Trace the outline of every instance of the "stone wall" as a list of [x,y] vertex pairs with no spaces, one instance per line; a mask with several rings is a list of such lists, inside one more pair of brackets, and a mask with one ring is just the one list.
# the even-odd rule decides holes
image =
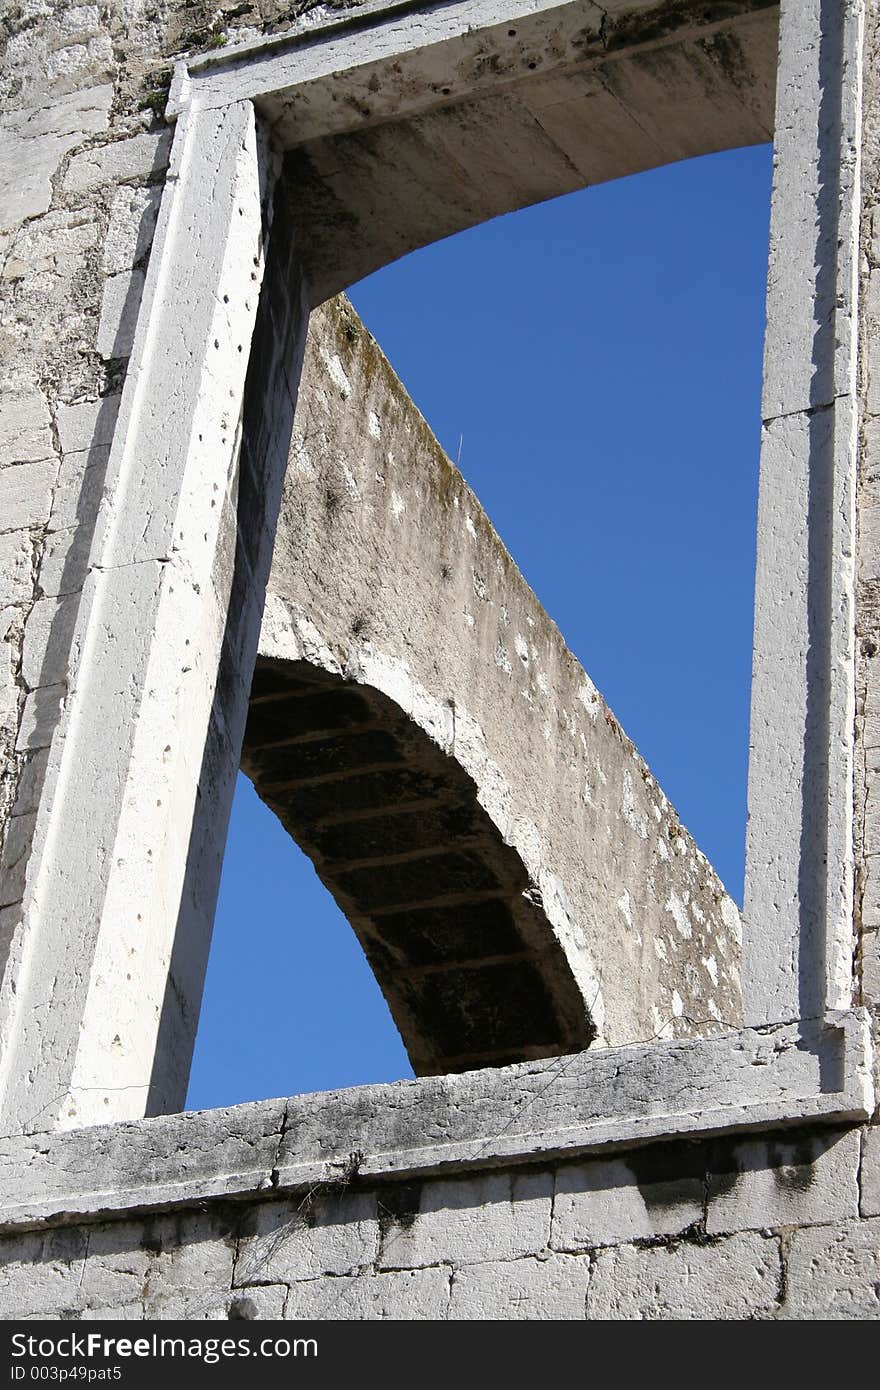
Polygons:
[[[358,1176],[358,1155],[338,1167],[338,1176],[289,1193],[254,1191],[246,1201],[180,1202],[175,1210],[16,1232],[0,1237],[0,1305],[4,1317],[167,1319],[701,1319],[876,1318],[880,1313],[877,1289],[880,1255],[880,1146],[871,1141],[860,1158],[859,1132],[829,1129],[694,1143],[672,1142],[561,1164],[544,1163],[380,1185]],[[242,1106],[228,1118],[258,1135],[265,1115]]]
[[[176,1187],[90,1207],[18,1211],[14,1191],[26,1166],[37,1174],[54,1141],[41,1135],[27,1151],[6,1139],[0,1270],[0,1314],[5,1317],[777,1317],[879,1317],[880,1149],[877,1126],[827,1128],[647,1144],[620,1138],[601,1154],[549,1160],[539,1141],[515,1157],[485,1159],[482,1146],[433,1173],[411,1168],[412,1133],[389,1132],[386,1150],[396,1181],[362,1172],[355,1137],[330,1127],[320,1136],[326,1163],[306,1184],[279,1176],[277,1157],[289,1136],[286,1108],[268,1123],[264,1106],[218,1114],[219,1131],[183,1125]],[[24,947],[15,930],[49,745],[67,694],[71,639],[171,141],[162,116],[172,56],[221,44],[234,28],[249,36],[296,22],[297,6],[122,4],[105,7],[25,0],[0,22],[6,47],[0,141],[0,352],[3,362],[0,419],[0,824],[3,830],[0,959],[15,966]],[[880,393],[880,249],[880,2],[867,0],[862,180],[860,496],[858,557],[859,753],[855,792],[859,998],[877,1021],[880,1006],[880,928],[878,787],[880,632]],[[476,563],[446,577],[438,551],[437,581],[453,586],[500,684],[530,668],[517,650],[533,600],[513,577],[520,614],[508,613],[511,643],[474,609],[501,610],[498,594],[478,592]],[[208,1188],[190,1184],[185,1171],[195,1147],[217,1145],[232,1131],[266,1158],[254,1182],[230,1193],[221,1172]],[[364,686],[378,645],[373,613],[362,633],[351,632],[355,603],[344,611],[349,630],[317,632],[349,680]],[[264,630],[263,656],[276,661],[295,628],[290,549],[281,557]],[[350,383],[341,352],[328,340],[339,305],[316,322],[308,376],[316,383],[310,421],[319,420],[335,356]],[[604,710],[602,736],[619,761],[620,815],[626,823],[625,765],[637,770],[633,788],[672,823],[670,811]],[[576,691],[558,635],[547,635],[567,691],[557,706],[571,717]],[[96,1172],[126,1133],[87,1130]],[[351,491],[340,460],[323,457],[340,514]],[[664,976],[660,1020],[676,1015],[673,973]],[[484,525],[462,484],[453,491],[479,533]],[[290,477],[308,478],[301,429]],[[706,877],[684,836],[667,834]],[[363,1092],[358,1103],[374,1111],[389,1099]],[[491,535],[483,536],[484,553],[505,563]],[[511,1121],[496,1108],[493,1134]]]

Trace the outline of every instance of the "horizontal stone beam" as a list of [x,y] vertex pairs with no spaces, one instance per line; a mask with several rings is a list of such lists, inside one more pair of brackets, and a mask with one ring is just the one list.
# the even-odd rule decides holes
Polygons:
[[705,1039],[654,1042],[458,1075],[349,1089],[59,1133],[13,1137],[0,1141],[0,1231],[190,1205],[208,1199],[253,1196],[262,1192],[346,1186],[355,1178],[397,1179],[566,1157],[672,1138],[697,1137],[762,1128],[867,1119],[873,1110],[870,1035],[866,1011],[852,1011],[819,1022],[754,1029]]

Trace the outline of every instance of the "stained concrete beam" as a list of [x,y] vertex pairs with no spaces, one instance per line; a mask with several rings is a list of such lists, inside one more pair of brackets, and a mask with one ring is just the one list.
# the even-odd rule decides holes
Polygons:
[[341,1192],[355,1179],[405,1179],[492,1169],[516,1166],[635,1146],[657,1139],[687,1138],[779,1126],[865,1119],[872,1109],[869,1030],[865,1015],[857,1013],[820,1023],[747,1031],[730,1035],[579,1054],[464,1074],[343,1090],[65,1132],[0,1139],[0,1230],[25,1229],[114,1214],[167,1210],[218,1197],[242,1197],[325,1186]]

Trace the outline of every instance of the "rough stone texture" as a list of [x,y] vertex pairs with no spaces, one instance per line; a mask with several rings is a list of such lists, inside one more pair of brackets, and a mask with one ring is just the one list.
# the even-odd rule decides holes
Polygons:
[[805,1225],[847,1220],[858,1215],[859,1134],[853,1133],[841,1138],[834,1136],[812,1136],[787,1142],[759,1140],[737,1147],[735,1172],[717,1172],[709,1178],[706,1229],[710,1235],[753,1228]]
[[866,1220],[833,1227],[819,1227],[792,1234],[788,1255],[787,1295],[782,1310],[783,1316],[804,1319],[880,1319],[880,1220]]
[[295,1320],[420,1320],[445,1318],[448,1306],[451,1272],[448,1268],[431,1268],[390,1273],[370,1273],[357,1278],[345,1277],[296,1284],[291,1289],[285,1316]]
[[[474,1179],[461,1178],[444,1183],[427,1183],[421,1189],[417,1206],[411,1212],[405,1203],[387,1213],[378,1266],[388,1269],[433,1265],[448,1260],[460,1266],[489,1259],[511,1260],[543,1250],[548,1244],[553,1183],[550,1175],[489,1175]],[[474,1220],[474,1212],[479,1211],[479,1220]]]
[[860,1195],[859,1206],[859,1214],[864,1217],[880,1216],[880,1128],[875,1127],[864,1130],[862,1137],[862,1154],[859,1178]]
[[44,523],[48,520],[53,487],[57,473],[57,465],[54,459],[46,459],[28,463],[14,464],[4,468],[0,474],[0,494],[2,498],[4,526],[8,528],[10,533],[21,532]]
[[632,1158],[619,1158],[562,1169],[557,1178],[553,1210],[551,1245],[559,1251],[584,1251],[596,1246],[608,1246],[661,1236],[678,1236],[702,1220],[705,1208],[705,1172],[701,1170],[688,1174],[687,1155],[677,1154],[678,1161],[671,1164],[671,1176],[647,1183],[639,1182],[640,1155],[637,1150]]
[[477,1264],[455,1269],[452,1280],[448,1319],[453,1320],[582,1320],[585,1316],[587,1289],[590,1277],[590,1259],[561,1255],[552,1255],[539,1258],[525,1257],[514,1262]]
[[[785,1131],[762,1138],[641,1146],[614,1159],[460,1176],[450,1181],[404,1181],[371,1186],[354,1168],[289,1195],[253,1190],[246,1202],[218,1195],[193,1201],[192,1181],[180,1185],[177,1210],[74,1222],[0,1235],[0,1317],[33,1317],[380,1319],[549,1319],[878,1317],[878,1220],[840,1220],[837,1187],[854,1185],[856,1135],[852,1130],[816,1132],[796,1142]],[[815,1189],[808,1208],[779,1202],[761,1230],[731,1229],[737,1213],[748,1223],[759,1170],[768,1182],[793,1185],[792,1144],[799,1141],[797,1187]],[[725,1235],[709,1230],[723,1183],[731,1228]],[[567,1231],[573,1249],[557,1249]],[[622,1189],[634,1193],[627,1211]]]
[[598,1255],[587,1297],[587,1317],[602,1319],[758,1319],[770,1317],[777,1309],[782,1272],[780,1240],[753,1234],[734,1236],[722,1243],[703,1245],[663,1245],[651,1248],[620,1246]]
[[375,1194],[330,1197],[306,1195],[283,1205],[274,1204],[256,1208],[245,1227],[246,1233],[240,1243],[235,1268],[235,1285],[250,1285],[308,1280],[327,1274],[338,1275],[354,1274],[374,1264],[379,1248],[379,1219]]

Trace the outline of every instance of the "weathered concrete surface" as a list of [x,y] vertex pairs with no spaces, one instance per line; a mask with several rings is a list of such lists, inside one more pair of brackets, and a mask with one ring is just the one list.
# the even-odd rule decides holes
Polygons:
[[[472,492],[442,451],[368,332],[342,299],[314,313],[267,598],[242,766],[314,862],[360,936],[418,1071],[440,1071],[585,1046],[590,1022],[606,1045],[734,1026],[739,1015],[737,910],[601,697],[522,578]],[[572,1021],[572,984],[581,1017]]]
[[[864,1119],[873,1109],[866,1019],[844,1015],[836,1027],[788,1028],[598,1051],[470,1073],[332,1092],[51,1135],[20,1136],[0,1141],[0,1226],[25,1227],[60,1219],[166,1208],[205,1198],[254,1196],[270,1189],[308,1191],[317,1185],[443,1174],[599,1152],[654,1139],[748,1130],[780,1124]],[[748,1228],[762,1204],[781,1221],[797,1209],[817,1219],[856,1215],[855,1174],[861,1157],[856,1143],[799,1142],[744,1148],[737,1169],[743,1176],[736,1203],[731,1208],[728,1179],[719,1179],[714,1230]],[[602,1243],[637,1236],[638,1213],[615,1204],[606,1190],[628,1183],[627,1170],[611,1161],[580,1183],[581,1199],[557,1193],[553,1242],[558,1249],[578,1248],[585,1232]],[[758,1172],[767,1165],[789,1173],[784,1191],[771,1200],[760,1191]],[[819,1206],[799,1175],[803,1169],[824,1175],[833,1207]],[[597,1174],[603,1189],[599,1228],[589,1194]],[[691,1207],[705,1195],[702,1187],[676,1196]],[[541,1207],[546,1192],[519,1186]],[[662,1190],[649,1196],[654,1205],[665,1200]],[[496,1189],[488,1175],[485,1201]]]
[[[612,1157],[485,1172],[440,1180],[413,1176],[392,1184],[363,1178],[351,1164],[289,1196],[255,1189],[246,1201],[197,1197],[198,1185],[173,1195],[177,1210],[121,1213],[115,1221],[94,1212],[85,1226],[70,1212],[59,1214],[47,1228],[0,1234],[0,1317],[133,1318],[497,1319],[878,1317],[875,1220],[856,1221],[853,1213],[858,1133],[828,1129],[798,1135],[769,1133],[758,1142],[738,1139],[644,1145]],[[748,1227],[752,1192],[778,1192],[759,1229]],[[160,1133],[169,1120],[122,1128]],[[76,1145],[83,1133],[56,1137],[55,1144]],[[196,1128],[208,1117],[192,1116]],[[236,1128],[236,1111],[225,1117]]]
[[[720,5],[658,4],[651,0],[615,0],[605,5],[503,5],[489,0],[469,6],[453,5],[419,19],[419,51],[402,53],[392,72],[380,65],[387,38],[381,24],[365,35],[344,35],[325,52],[278,51],[272,82],[280,89],[264,105],[280,143],[295,149],[290,166],[297,190],[290,206],[300,228],[320,222],[322,237],[303,241],[306,271],[315,304],[414,247],[531,203],[675,160],[771,139],[777,54],[778,5],[766,0]],[[190,75],[202,102],[218,101],[249,79],[233,53],[210,58]]]
[[856,268],[859,260],[862,30],[861,0],[832,5],[806,0],[785,5],[781,13],[765,345],[751,702],[743,964],[744,1021],[749,1024],[811,1016],[848,1006],[853,994],[853,816],[855,693],[855,579],[858,380]]

